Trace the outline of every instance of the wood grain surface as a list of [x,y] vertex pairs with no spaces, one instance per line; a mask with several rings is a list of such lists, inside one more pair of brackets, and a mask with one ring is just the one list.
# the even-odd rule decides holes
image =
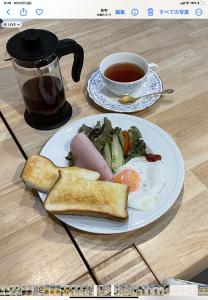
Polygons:
[[[188,279],[208,266],[208,238],[207,234],[208,224],[206,216],[208,212],[207,177],[208,155],[208,107],[207,103],[208,83],[207,39],[208,29],[207,20],[72,20],[64,21],[53,20],[49,21],[34,21],[28,24],[23,28],[43,28],[54,32],[60,39],[68,37],[73,38],[83,46],[85,51],[85,62],[80,83],[74,83],[70,77],[70,72],[73,56],[64,57],[61,61],[61,66],[67,98],[73,106],[73,115],[71,121],[87,115],[96,114],[104,111],[91,103],[87,96],[86,85],[88,77],[98,66],[100,62],[105,56],[114,52],[127,51],[138,53],[146,57],[151,62],[159,64],[159,73],[164,83],[164,88],[172,88],[176,90],[173,95],[163,97],[152,106],[136,115],[147,119],[155,123],[171,134],[179,146],[184,158],[186,172],[185,185],[180,197],[176,203],[162,218],[141,230],[128,234],[113,236],[106,236],[94,235],[71,230],[74,237],[84,255],[100,282],[113,282],[113,277],[117,278],[119,282],[134,282],[134,274],[126,276],[124,271],[115,273],[113,266],[120,259],[125,266],[125,258],[119,256],[122,251],[135,245],[150,267],[160,282],[165,279],[173,276]],[[56,130],[46,132],[33,129],[26,124],[23,117],[24,105],[12,66],[9,62],[0,62],[0,108],[2,112],[27,155],[38,153],[45,142]],[[15,31],[4,31],[0,35],[0,53],[4,53],[5,42]],[[144,277],[135,279],[143,281]],[[128,254],[126,260],[130,264]]]
[[131,285],[148,284],[158,284],[158,282],[134,246],[133,246],[118,253],[107,260],[96,266],[93,270],[100,284],[116,284],[120,285],[125,284]]
[[[85,256],[89,261],[91,266],[97,265],[120,252],[129,245],[135,244],[138,249],[149,265],[160,282],[171,277],[176,277],[186,279],[190,279],[192,275],[197,273],[207,265],[207,240],[206,233],[207,223],[205,219],[207,214],[207,188],[191,171],[187,171],[186,174],[184,188],[178,200],[175,204],[165,215],[155,222],[137,231],[130,233],[117,235],[112,238],[111,236],[93,235],[75,231],[73,233]],[[198,215],[202,213],[202,218]]]
[[82,285],[85,286],[83,285],[87,286],[85,285],[91,286],[89,285],[94,285],[95,283],[90,274],[88,273],[87,273],[82,276],[69,283],[71,285]]
[[73,244],[64,228],[55,220],[49,217],[45,211],[37,196],[32,194],[31,191],[26,190],[19,177],[23,165],[25,161],[16,145],[3,123],[1,121],[0,126],[0,154],[1,158],[0,173],[0,180],[1,184],[0,195],[1,200],[0,213],[0,280],[1,284],[34,284],[55,283],[66,284],[86,273],[86,268]]

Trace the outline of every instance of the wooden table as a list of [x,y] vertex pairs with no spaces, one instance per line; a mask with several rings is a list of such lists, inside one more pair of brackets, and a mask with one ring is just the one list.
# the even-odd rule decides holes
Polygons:
[[[70,122],[84,116],[103,112],[89,102],[87,97],[86,86],[88,76],[98,65],[102,58],[111,53],[121,51],[129,51],[139,53],[159,65],[160,74],[166,88],[176,88],[174,95],[165,97],[148,109],[136,114],[155,123],[171,134],[181,149],[185,162],[186,174],[184,188],[177,202],[166,214],[157,221],[141,230],[126,234],[113,236],[95,235],[77,231],[58,222],[48,216],[36,194],[29,191],[25,188],[19,177],[23,165],[27,156],[37,153],[50,136],[57,131],[40,131],[33,129],[26,124],[23,117],[24,105],[11,62],[0,61],[0,106],[2,121],[0,129],[1,182],[0,187],[1,202],[0,213],[0,284],[42,283],[67,284],[73,282],[80,284],[117,284],[160,283],[165,279],[172,277],[189,279],[208,266],[208,178],[207,174],[208,164],[208,83],[207,37],[208,31],[207,21],[203,20],[150,20],[70,20],[64,21],[53,20],[49,21],[35,21],[25,24],[24,28],[41,28],[53,31],[59,38],[72,37],[81,44],[85,51],[85,62],[80,83],[74,83],[69,75],[72,61],[72,56],[65,57],[60,61],[67,96],[73,107],[73,116]],[[0,53],[3,57],[6,41],[17,31],[4,29],[0,33]]]

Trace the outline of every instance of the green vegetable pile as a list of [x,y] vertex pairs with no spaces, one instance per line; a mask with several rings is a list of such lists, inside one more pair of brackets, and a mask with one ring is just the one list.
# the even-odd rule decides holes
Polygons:
[[[145,156],[146,152],[146,145],[143,140],[141,133],[137,127],[133,126],[127,131],[122,131],[120,127],[112,128],[111,120],[109,120],[105,116],[103,124],[99,120],[94,127],[90,127],[85,125],[82,125],[79,130],[79,134],[81,132],[85,133],[98,150],[103,156],[114,174],[117,171],[119,167],[134,157]],[[67,157],[65,158],[69,160],[70,165],[74,164],[73,156],[70,151]]]

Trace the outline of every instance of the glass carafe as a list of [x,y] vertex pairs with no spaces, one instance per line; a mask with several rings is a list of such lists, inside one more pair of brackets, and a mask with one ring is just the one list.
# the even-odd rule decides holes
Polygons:
[[64,124],[70,119],[72,112],[71,105],[66,101],[63,83],[59,63],[59,59],[63,56],[73,52],[74,56],[74,61],[72,69],[72,77],[75,82],[79,81],[83,63],[84,55],[82,47],[73,40],[69,39],[59,40],[53,33],[44,30],[30,29],[14,35],[7,43],[7,51],[9,54],[15,70],[26,108],[25,115],[26,122],[31,126],[38,129],[51,129],[56,128]]

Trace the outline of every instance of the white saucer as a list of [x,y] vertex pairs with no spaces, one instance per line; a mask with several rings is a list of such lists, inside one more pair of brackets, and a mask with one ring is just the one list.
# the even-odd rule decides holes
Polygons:
[[[160,96],[155,96],[143,97],[136,101],[135,103],[126,105],[120,104],[118,101],[118,97],[108,90],[104,84],[101,74],[98,69],[95,73],[93,73],[88,81],[88,85],[87,89],[90,97],[96,104],[110,111],[125,113],[136,112],[144,109],[154,104],[158,100]],[[148,74],[147,79],[143,85],[134,93],[130,96],[136,97],[162,91],[163,87],[163,83],[158,74],[157,74],[150,70]]]

